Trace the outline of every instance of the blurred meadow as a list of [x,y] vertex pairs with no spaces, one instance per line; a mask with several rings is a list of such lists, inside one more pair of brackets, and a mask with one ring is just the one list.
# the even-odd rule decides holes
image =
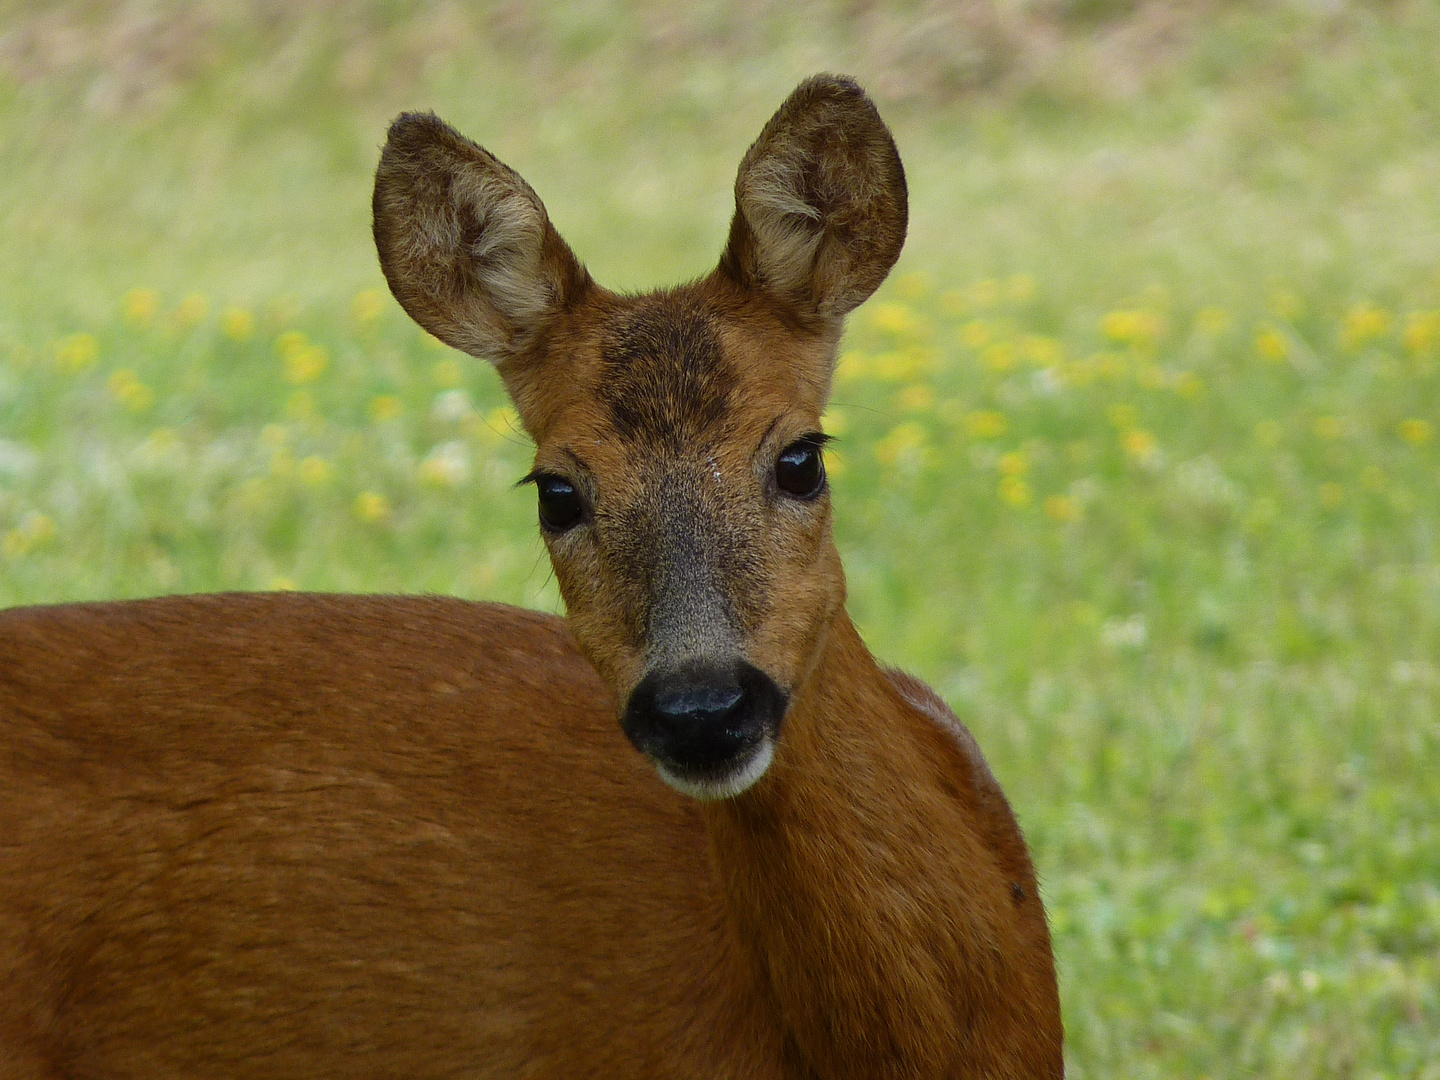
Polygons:
[[976,732],[1027,829],[1040,866],[1060,961],[1071,1077],[1440,1077],[1440,2],[1284,0],[1141,3],[1128,0],[748,0],[735,4],[612,0],[474,5],[400,2],[0,3],[0,605],[236,588],[432,591],[557,609],[528,490],[514,490],[530,452],[491,370],[424,337],[385,292],[369,240],[369,183],[387,121],[403,108],[432,108],[522,171],[600,282],[635,289],[703,274],[719,255],[739,156],[795,81],[819,69],[854,72],[876,95],[905,155],[912,193],[911,241],[894,276],[850,323],[828,420],[837,522],[856,617],[877,653],[930,679]]

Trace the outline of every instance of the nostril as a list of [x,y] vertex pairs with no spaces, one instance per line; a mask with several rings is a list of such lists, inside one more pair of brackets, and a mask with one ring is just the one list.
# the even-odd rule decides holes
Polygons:
[[731,664],[695,663],[650,671],[632,691],[621,718],[622,728],[633,744],[655,762],[662,778],[680,790],[702,798],[725,798],[745,790],[764,773],[773,757],[773,745],[788,701],[786,693],[764,672],[743,660]]
[[772,710],[756,706],[766,698],[755,690],[745,665],[693,665],[652,671],[633,692],[622,719],[622,726],[636,747],[671,768],[689,771],[723,768],[746,757],[765,737],[779,716],[771,716]]
[[739,686],[703,685],[680,687],[658,693],[654,700],[654,709],[666,718],[702,720],[718,719],[734,711],[745,695]]

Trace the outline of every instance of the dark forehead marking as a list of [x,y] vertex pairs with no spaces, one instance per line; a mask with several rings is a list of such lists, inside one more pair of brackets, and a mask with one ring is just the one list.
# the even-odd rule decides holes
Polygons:
[[637,306],[613,319],[602,342],[603,363],[599,396],[609,409],[617,431],[628,440],[676,448],[697,440],[706,430],[721,421],[730,409],[733,373],[722,348],[712,315],[697,301],[683,295],[663,294],[642,299]]

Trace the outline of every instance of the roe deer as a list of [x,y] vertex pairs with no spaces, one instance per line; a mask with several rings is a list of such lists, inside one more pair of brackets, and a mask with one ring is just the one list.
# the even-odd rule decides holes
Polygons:
[[1061,1025],[1049,935],[1026,844],[971,735],[929,688],[874,661],[846,615],[819,432],[843,317],[877,288],[899,255],[907,225],[907,190],[896,147],[868,97],[849,79],[821,75],[798,86],[742,159],[728,244],[714,273],[677,289],[624,297],[594,284],[520,176],[431,115],[404,114],[391,127],[375,179],[374,228],[382,269],[405,311],[444,342],[494,362],[534,443],[540,521],[568,617],[440,598],[232,595],[12,609],[0,622],[0,1078],[727,1078],[1061,1077]]

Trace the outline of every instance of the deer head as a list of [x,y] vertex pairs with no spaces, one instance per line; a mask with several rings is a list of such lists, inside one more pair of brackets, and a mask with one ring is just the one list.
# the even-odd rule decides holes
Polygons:
[[869,99],[851,79],[817,75],[793,91],[741,161],[729,239],[716,270],[696,283],[627,297],[596,285],[551,224],[541,200],[518,174],[432,115],[404,114],[391,127],[375,180],[374,229],[381,265],[396,299],[421,326],[448,344],[494,363],[537,450],[530,479],[538,488],[540,524],[575,638],[615,694],[624,731],[672,786],[704,800],[738,795],[763,775],[772,758],[790,699],[802,691],[846,592],[832,533],[821,426],[844,316],[878,288],[901,251],[907,223],[907,188],[895,144]]

